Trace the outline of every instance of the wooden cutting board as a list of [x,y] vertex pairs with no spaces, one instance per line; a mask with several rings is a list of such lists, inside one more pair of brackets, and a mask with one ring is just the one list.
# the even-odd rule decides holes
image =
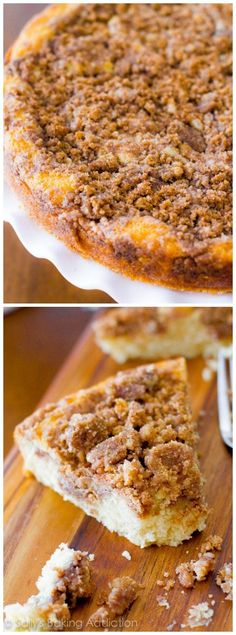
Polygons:
[[[33,478],[25,478],[22,471],[22,461],[16,447],[9,453],[5,467],[5,603],[23,602],[36,591],[35,582],[41,571],[42,566],[61,542],[67,542],[72,546],[95,554],[93,566],[97,590],[91,601],[84,601],[73,614],[73,622],[67,629],[73,631],[94,630],[88,623],[90,615],[97,607],[99,595],[113,577],[125,575],[133,577],[144,585],[140,597],[113,630],[136,631],[166,631],[175,620],[174,631],[190,630],[185,626],[190,606],[203,602],[214,603],[214,616],[209,626],[197,629],[207,631],[232,631],[231,602],[226,601],[223,593],[215,583],[214,574],[191,590],[183,590],[177,580],[173,589],[168,592],[169,609],[158,606],[157,597],[164,593],[156,584],[157,579],[163,579],[164,572],[169,572],[171,578],[175,578],[175,568],[179,563],[197,557],[198,549],[204,538],[215,532],[223,537],[223,547],[216,564],[217,571],[225,562],[231,561],[231,456],[221,440],[218,428],[215,376],[207,382],[202,379],[203,360],[199,358],[188,362],[188,368],[194,418],[199,419],[201,468],[206,480],[206,496],[211,510],[206,530],[177,548],[155,546],[144,549],[137,547],[115,534],[111,533],[101,525],[68,502],[64,502],[59,495],[37,483]],[[104,379],[119,369],[139,365],[131,362],[120,366],[99,350],[95,343],[90,326],[74,349],[44,396],[41,404],[58,399],[66,394]],[[127,549],[131,555],[131,561],[127,560],[120,554]]]

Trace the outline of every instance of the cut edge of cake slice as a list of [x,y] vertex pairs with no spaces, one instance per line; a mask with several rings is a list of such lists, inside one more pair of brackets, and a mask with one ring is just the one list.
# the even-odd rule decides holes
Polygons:
[[192,421],[185,360],[181,358],[142,366],[122,372],[93,387],[80,391],[44,408],[40,409],[16,428],[15,439],[23,456],[26,470],[30,472],[43,484],[50,487],[67,500],[73,503],[105,525],[110,531],[114,531],[140,547],[145,547],[151,544],[176,546],[190,537],[195,530],[203,530],[206,524],[207,510],[203,494],[203,484],[196,452],[197,435],[196,426]]
[[232,335],[232,316],[230,308],[185,308],[159,308],[153,307],[139,308],[123,308],[117,307],[109,310],[95,320],[94,325],[95,338],[98,345],[104,352],[110,354],[117,362],[122,363],[129,359],[141,358],[146,359],[161,359],[177,356],[183,356],[187,358],[191,358],[201,355],[212,357],[216,357],[220,346],[230,344]]

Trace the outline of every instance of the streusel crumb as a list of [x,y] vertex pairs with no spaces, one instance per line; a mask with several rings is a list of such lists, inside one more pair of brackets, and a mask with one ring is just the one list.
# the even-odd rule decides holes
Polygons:
[[[41,48],[15,60],[7,66],[7,74],[17,82],[17,89],[12,82],[11,97],[7,100],[6,129],[17,126],[19,109],[27,110],[29,127],[25,127],[25,138],[34,138],[37,151],[32,163],[27,154],[17,159],[21,179],[50,171],[70,176],[71,186],[55,213],[70,220],[76,230],[82,218],[87,219],[93,232],[98,232],[98,224],[106,231],[114,217],[140,217],[148,215],[168,226],[180,240],[188,244],[229,235],[231,231],[231,14],[229,4],[131,4],[98,4],[79,4],[71,16],[61,20],[50,39]],[[122,237],[116,244],[117,255],[129,251],[127,243]],[[45,187],[41,194],[45,204],[50,205]],[[132,259],[132,244],[129,255]]]
[[221,587],[222,591],[226,594],[226,600],[232,600],[233,598],[233,580],[232,567],[232,563],[225,563],[223,567],[219,570],[216,579],[217,585]]
[[215,561],[216,557],[214,552],[221,550],[222,542],[222,538],[216,535],[212,536],[211,534],[201,546],[198,556],[198,560],[192,560],[188,562],[182,563],[176,568],[176,573],[178,576],[179,581],[182,586],[186,588],[192,588],[196,581],[201,581],[205,580],[210,572],[214,570]]
[[109,582],[109,589],[104,598],[102,606],[90,617],[89,622],[96,627],[100,626],[109,627],[109,622],[116,617],[121,615],[125,612],[138,596],[139,591],[141,587],[136,581],[128,577],[115,578],[110,584]]

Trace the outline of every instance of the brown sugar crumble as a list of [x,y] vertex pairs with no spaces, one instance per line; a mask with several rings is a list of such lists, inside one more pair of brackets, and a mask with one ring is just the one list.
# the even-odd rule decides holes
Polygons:
[[[169,590],[173,588],[175,584],[175,580],[170,578],[166,579],[168,580],[157,580],[156,582],[157,586],[162,587],[164,590],[168,592]],[[166,575],[165,577],[167,577]]]
[[[110,309],[95,321],[94,328],[95,332],[100,338],[119,337],[142,333],[145,335],[155,336],[157,334],[165,334],[170,324],[179,318],[190,313],[189,309],[169,308],[145,307],[127,308]],[[198,313],[201,321],[207,327],[214,338],[232,338],[232,315],[231,310],[225,307],[203,308],[198,307],[190,310]]]
[[[33,139],[38,151],[30,160],[25,152],[18,154],[16,169],[21,179],[44,171],[70,176],[74,182],[70,192],[66,193],[55,213],[70,221],[74,228],[78,228],[81,218],[86,219],[95,233],[99,225],[105,230],[115,218],[151,216],[167,226],[182,243],[188,245],[231,235],[231,13],[229,4],[97,4],[77,5],[73,13],[58,24],[53,35],[37,52],[32,51],[7,64],[7,77],[17,79],[6,104],[6,129],[17,127],[19,109],[27,110],[28,126],[25,130],[25,138]],[[45,186],[41,192],[45,209],[51,206]],[[127,252],[127,243],[120,240],[115,249]]]
[[204,554],[207,552],[214,551],[212,550],[220,551],[222,546],[222,539],[220,536],[216,535],[210,535],[206,540],[200,547],[199,556],[200,554]]
[[222,543],[222,539],[217,535],[213,535],[208,538],[201,546],[198,555],[198,560],[192,560],[188,562],[182,563],[176,568],[176,573],[178,577],[179,582],[182,586],[186,588],[190,588],[194,587],[196,581],[204,581],[207,577],[210,572],[214,570],[214,568],[216,557],[214,552],[221,550]]
[[[181,494],[194,502],[202,499],[202,483],[200,473],[194,452],[198,437],[195,424],[192,420],[188,396],[188,388],[183,378],[176,372],[179,362],[177,360],[158,366],[151,364],[128,371],[118,373],[115,378],[110,380],[102,390],[94,391],[92,398],[84,399],[79,410],[76,403],[66,407],[63,416],[59,408],[59,418],[56,425],[44,431],[45,441],[65,459],[65,473],[68,464],[72,466],[77,477],[81,478],[81,486],[85,489],[91,473],[105,476],[108,483],[118,489],[127,488],[137,509],[142,512],[155,511],[155,493],[163,484],[167,497],[174,503]],[[41,424],[35,421],[35,430],[40,432]]]
[[233,582],[232,563],[225,563],[223,567],[219,570],[216,578],[216,582],[218,586],[219,586],[226,595],[226,600],[232,600],[233,598]]
[[119,616],[123,615],[124,613],[137,598],[141,587],[136,581],[128,577],[115,578],[110,584],[109,582],[109,589],[105,596],[101,606],[97,610],[89,619],[89,623],[96,627],[102,626],[105,627],[110,627],[110,621]]

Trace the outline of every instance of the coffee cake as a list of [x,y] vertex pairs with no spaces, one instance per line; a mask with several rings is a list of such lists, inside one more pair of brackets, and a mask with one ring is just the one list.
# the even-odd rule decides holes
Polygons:
[[192,420],[188,390],[185,360],[181,358],[143,366],[120,373],[95,386],[70,395],[56,403],[40,409],[16,428],[15,439],[23,456],[26,470],[32,472],[41,483],[50,487],[105,525],[111,531],[115,531],[141,547],[154,543],[176,546],[190,537],[195,530],[202,530],[205,526],[207,512],[202,490],[202,483],[196,451],[197,435],[196,426]]
[[74,250],[130,277],[179,289],[226,291],[231,287],[231,4],[99,4],[58,4],[50,6],[26,26],[7,55],[6,66],[6,165],[9,181],[24,203],[25,207],[35,219]]
[[97,343],[105,353],[109,353],[116,361],[122,363],[131,358],[166,358],[181,355],[190,358],[200,355],[209,356],[216,356],[221,345],[229,345],[232,340],[232,312],[230,308],[139,308],[115,308],[108,311],[96,320],[94,324],[94,329]]

